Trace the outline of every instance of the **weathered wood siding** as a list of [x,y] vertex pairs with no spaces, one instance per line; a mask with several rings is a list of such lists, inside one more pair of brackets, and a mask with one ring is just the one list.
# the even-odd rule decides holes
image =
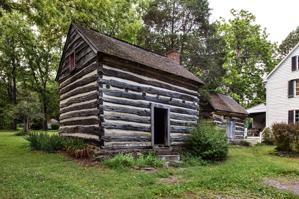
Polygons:
[[[98,80],[98,65],[96,53],[93,50],[85,41],[77,30],[70,30],[64,51],[64,54],[61,61],[62,67],[60,71],[58,82],[59,82],[60,106],[60,125],[59,134],[66,136],[72,136],[99,140],[99,120],[98,116],[99,112],[98,101],[98,95],[99,97],[97,78]],[[74,71],[70,72],[68,65],[68,55],[75,50],[75,55],[76,67]]]
[[136,73],[116,67],[105,65],[101,65],[102,75],[99,75],[99,86],[101,91],[100,116],[103,132],[104,148],[144,148],[151,147],[151,103],[160,104],[170,107],[170,144],[173,146],[183,144],[187,137],[192,126],[196,124],[198,117],[198,96],[195,90],[189,89],[159,80],[155,78],[146,76],[142,73]]
[[232,117],[219,114],[215,113],[212,113],[212,118],[215,124],[220,127],[226,130],[227,128],[228,120],[234,121],[235,123],[235,134],[233,139],[244,139],[244,119],[242,118],[232,116]]

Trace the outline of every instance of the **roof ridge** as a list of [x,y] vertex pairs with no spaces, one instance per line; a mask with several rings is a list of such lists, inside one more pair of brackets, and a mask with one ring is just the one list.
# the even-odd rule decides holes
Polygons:
[[[83,26],[80,24],[74,23],[75,26],[81,26],[78,28],[81,28],[88,31],[93,31],[97,33],[97,34],[101,34],[101,35],[106,37],[111,38],[124,43],[135,47],[145,51],[148,52],[149,52],[157,56],[159,56],[163,58],[165,58],[172,62],[177,63],[167,57],[156,52],[154,52],[154,51],[143,47],[136,44],[131,43],[122,39],[109,35],[105,33],[103,33],[99,31],[94,28],[87,28]],[[184,67],[183,65],[179,64],[180,65]]]

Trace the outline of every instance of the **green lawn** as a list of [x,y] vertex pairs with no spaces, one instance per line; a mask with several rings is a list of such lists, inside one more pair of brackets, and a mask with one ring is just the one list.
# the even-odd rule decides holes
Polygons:
[[[277,157],[270,154],[273,150],[273,147],[263,146],[258,146],[249,148],[237,147],[231,147],[228,160],[223,163],[205,166],[198,166],[183,168],[160,169],[156,172],[152,173],[143,171],[129,170],[112,170],[99,165],[95,166],[83,166],[72,160],[60,154],[50,154],[39,152],[31,152],[28,147],[28,143],[24,138],[15,136],[12,132],[8,132],[0,131],[0,198],[119,198],[157,198],[161,197],[170,198],[196,198],[200,197],[211,198],[217,198],[221,197],[230,198],[297,198],[290,193],[265,186],[262,182],[264,178],[273,178],[282,177],[286,178],[299,179],[299,159]],[[160,180],[167,177],[171,180],[166,181]]]

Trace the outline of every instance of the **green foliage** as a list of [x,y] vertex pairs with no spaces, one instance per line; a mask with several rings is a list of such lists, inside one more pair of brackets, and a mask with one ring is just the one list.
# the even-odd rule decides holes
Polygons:
[[296,43],[297,45],[299,41],[299,27],[297,27],[297,28],[289,33],[287,37],[283,40],[279,46],[278,50],[279,52],[280,59],[282,59],[289,53],[291,49],[295,47]]
[[46,133],[29,133],[29,135],[25,138],[29,141],[29,145],[31,149],[36,150],[40,150],[48,152],[55,152],[59,150],[63,150],[64,148],[64,138],[58,135],[50,135]]
[[[1,171],[0,178],[6,180],[0,180],[0,198],[28,198],[32,199],[41,198],[47,199],[60,198],[96,198],[100,196],[104,198],[190,198],[213,198],[217,197],[232,198],[297,198],[290,192],[269,187],[264,185],[265,178],[272,179],[282,178],[287,182],[299,178],[299,162],[298,158],[283,158],[270,154],[274,151],[274,146],[235,147],[230,147],[227,161],[215,164],[187,166],[184,168],[159,168],[152,172],[147,172],[143,170],[129,169],[120,171],[118,170],[83,164],[78,164],[78,161],[73,161],[59,154],[33,152],[26,150],[28,142],[21,137],[13,136],[14,132],[0,131],[0,155],[1,159],[0,164]],[[170,182],[164,182],[168,179],[177,179],[176,181]]]
[[262,137],[263,137],[262,142],[262,143],[270,145],[273,145],[274,143],[274,136],[272,131],[269,127],[265,129],[264,129]]
[[221,129],[214,125],[212,122],[208,121],[201,121],[198,125],[192,132],[190,138],[188,139],[187,146],[187,151],[192,155],[196,157],[198,157],[204,160],[206,160],[217,161],[226,159],[228,152],[228,147],[226,135],[223,129]]
[[225,41],[225,61],[223,65],[225,72],[222,80],[223,84],[216,90],[228,94],[233,97],[236,101],[240,102],[243,106],[248,107],[265,101],[265,90],[263,82],[263,78],[264,74],[268,73],[272,70],[276,63],[275,54],[276,46],[271,43],[268,39],[268,36],[264,29],[262,29],[260,25],[256,24],[254,15],[246,11],[242,10],[238,12],[234,10],[230,10],[233,18],[228,21],[222,20],[218,22],[218,31],[221,36],[222,34]]
[[190,1],[180,0],[174,0],[170,1],[166,0],[155,0],[150,2],[147,10],[146,8],[143,17],[144,25],[139,36],[139,40],[138,41],[140,45],[155,52],[163,55],[169,51],[174,49],[178,50],[181,55],[181,63],[186,66],[205,81],[205,89],[214,89],[221,84],[220,78],[224,73],[222,66],[224,59],[223,41],[221,36],[217,33],[215,25],[209,23],[210,8],[207,0]]
[[148,153],[150,154],[142,154],[136,157],[135,157],[131,154],[119,154],[109,159],[106,160],[102,163],[108,167],[116,169],[120,169],[134,167],[144,167],[148,166],[157,167],[162,167],[163,165],[163,161],[159,159],[158,159],[156,155],[152,153]]
[[59,124],[51,124],[51,129],[54,130],[58,130],[59,128]]
[[25,132],[22,130],[15,133],[16,136],[23,136],[28,135],[28,132]]
[[299,137],[299,124],[292,124],[280,123],[276,123],[272,125],[272,131],[274,136],[274,140],[276,147],[277,150],[280,151],[289,152],[294,151],[299,152],[299,141],[298,143]]

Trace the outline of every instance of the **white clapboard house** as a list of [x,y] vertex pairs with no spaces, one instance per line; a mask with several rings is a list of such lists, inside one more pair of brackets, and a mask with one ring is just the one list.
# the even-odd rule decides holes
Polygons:
[[266,127],[271,127],[275,123],[282,122],[286,123],[290,123],[299,122],[299,44],[297,44],[281,62],[269,73],[265,80],[266,94]]

